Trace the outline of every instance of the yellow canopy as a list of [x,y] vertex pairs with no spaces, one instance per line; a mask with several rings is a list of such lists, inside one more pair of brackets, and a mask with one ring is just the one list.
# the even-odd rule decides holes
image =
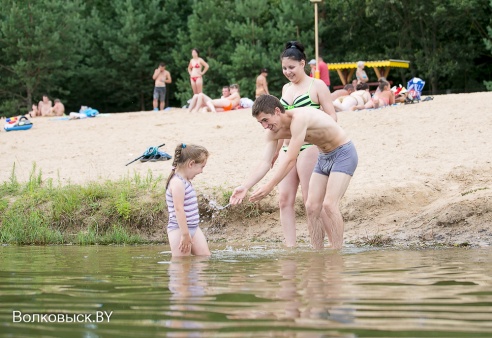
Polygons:
[[[402,60],[388,59],[390,60],[370,61],[364,61],[365,66],[373,68],[378,78],[383,77],[387,77],[391,68],[391,67],[398,68],[409,68],[410,61]],[[340,63],[327,63],[329,70],[336,70],[343,84],[344,85],[350,82],[352,77],[354,73],[357,68],[357,62],[342,62]]]

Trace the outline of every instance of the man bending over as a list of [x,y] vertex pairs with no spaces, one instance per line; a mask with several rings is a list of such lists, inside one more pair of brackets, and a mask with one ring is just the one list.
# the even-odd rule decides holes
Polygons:
[[309,193],[306,203],[306,211],[311,243],[315,249],[323,248],[324,235],[325,231],[334,249],[342,248],[344,225],[339,205],[358,163],[358,156],[354,145],[341,127],[327,114],[317,109],[309,107],[297,108],[285,111],[279,100],[275,97],[270,95],[261,95],[255,102],[252,109],[252,114],[266,131],[266,145],[263,157],[248,179],[240,186],[235,188],[229,202],[234,205],[242,202],[248,190],[261,180],[270,170],[277,151],[277,145],[285,139],[290,139],[285,161],[280,164],[276,173],[271,180],[261,187],[255,190],[248,200],[255,203],[268,195],[273,189],[289,172],[296,163],[296,159],[302,146],[307,142],[317,145],[319,152],[318,162],[309,181]]

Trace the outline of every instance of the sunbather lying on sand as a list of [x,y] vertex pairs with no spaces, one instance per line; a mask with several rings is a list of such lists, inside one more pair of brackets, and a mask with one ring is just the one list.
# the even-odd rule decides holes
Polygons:
[[348,111],[353,110],[352,108],[356,106],[364,106],[367,102],[371,100],[371,97],[369,91],[369,86],[365,83],[361,83],[357,85],[356,91],[347,96],[342,96],[333,101],[333,104],[337,112],[344,111]]
[[359,105],[352,107],[352,110],[359,110],[371,108],[378,108],[387,106],[395,103],[395,96],[393,92],[390,88],[390,84],[385,80],[381,80],[379,87],[378,85],[379,92],[375,93],[373,97],[363,105]]

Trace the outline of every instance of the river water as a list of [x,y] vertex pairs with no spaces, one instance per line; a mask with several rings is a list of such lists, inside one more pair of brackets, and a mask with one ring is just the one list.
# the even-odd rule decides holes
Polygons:
[[0,337],[325,337],[492,337],[492,248],[472,249],[467,248],[411,250],[344,248],[339,254],[330,251],[316,252],[306,248],[288,249],[269,245],[245,247],[210,246],[214,256],[208,259],[200,258],[172,259],[167,246],[96,246],[0,247]]

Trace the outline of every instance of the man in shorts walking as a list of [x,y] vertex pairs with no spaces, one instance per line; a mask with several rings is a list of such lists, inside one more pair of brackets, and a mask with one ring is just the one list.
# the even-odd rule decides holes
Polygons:
[[328,115],[318,109],[310,107],[304,107],[286,110],[275,96],[267,95],[261,95],[255,102],[252,109],[252,114],[266,131],[266,145],[263,157],[248,179],[240,186],[235,188],[230,199],[231,204],[238,204],[242,202],[248,190],[261,180],[272,167],[272,163],[277,156],[279,143],[286,139],[290,139],[285,161],[281,162],[275,175],[263,186],[257,189],[249,198],[249,202],[256,202],[267,196],[274,188],[290,171],[296,163],[297,157],[303,145],[307,142],[317,146],[319,150],[318,162],[311,176],[309,184],[309,192],[306,203],[306,208],[308,227],[312,244],[315,249],[322,249],[325,231],[334,249],[342,249],[344,226],[339,204],[350,182],[358,163],[358,158],[356,148],[343,129]]
[[153,110],[158,112],[158,102],[160,102],[160,110],[164,110],[165,106],[166,90],[166,84],[172,83],[172,79],[169,71],[166,70],[166,66],[162,61],[154,72],[152,79],[155,81],[155,85],[153,95]]

